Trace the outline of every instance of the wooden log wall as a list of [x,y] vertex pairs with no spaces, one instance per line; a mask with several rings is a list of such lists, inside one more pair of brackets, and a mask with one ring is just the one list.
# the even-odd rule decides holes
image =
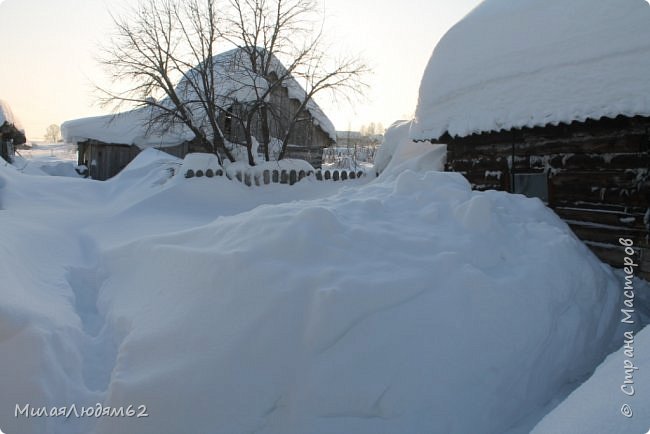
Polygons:
[[475,189],[483,190],[490,189],[512,191],[512,173],[549,173],[549,205],[602,260],[620,269],[623,265],[624,252],[618,241],[622,237],[633,240],[641,270],[638,274],[650,280],[650,242],[646,215],[650,205],[650,117],[620,118],[503,132],[477,135],[464,138],[445,138],[448,145],[448,161],[446,169],[464,174]]

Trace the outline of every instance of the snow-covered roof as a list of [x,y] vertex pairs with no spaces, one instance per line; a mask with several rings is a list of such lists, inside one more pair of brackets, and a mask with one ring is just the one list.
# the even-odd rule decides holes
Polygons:
[[448,31],[435,48],[422,79],[414,122],[410,132],[412,139],[437,139],[447,132],[452,136],[465,136],[477,133],[572,122],[605,117],[650,115],[650,5],[644,0],[485,0]]
[[[163,131],[147,128],[151,115],[150,108],[145,107],[114,115],[84,118],[65,122],[61,128],[63,137],[66,142],[79,142],[92,139],[107,143],[136,145],[142,148],[153,146],[159,147],[174,146],[194,138],[194,134],[187,128],[179,124],[170,131]],[[218,105],[228,105],[235,101],[248,102],[256,99],[256,93],[263,93],[269,84],[264,78],[250,73],[250,69],[245,66],[246,57],[241,49],[233,49],[214,56],[215,74],[218,79],[216,100]],[[310,100],[306,106],[314,120],[314,124],[318,126],[336,141],[336,132],[334,126],[315,101]],[[287,89],[290,98],[301,100],[306,96],[305,91],[292,76],[282,82]],[[188,101],[195,101],[194,91],[186,78],[180,80],[176,88],[178,96]],[[280,74],[286,71],[280,61],[273,57],[272,69]],[[205,117],[198,106],[192,109],[194,116]],[[191,76],[195,70],[191,70],[186,75]],[[165,99],[160,104],[168,104]]]
[[[266,78],[253,72],[250,56],[241,48],[235,48],[219,54],[213,57],[214,71],[215,76],[221,78],[218,82],[216,100],[219,105],[227,106],[234,101],[243,102],[249,102],[257,100],[257,96],[263,94],[268,88],[269,84]],[[336,141],[336,131],[333,124],[314,100],[310,98],[306,107],[313,119],[315,124],[321,128],[332,140]],[[290,98],[301,101],[306,97],[306,92],[293,76],[289,75],[282,80],[281,85],[286,88]],[[194,92],[187,79],[182,79],[179,83],[176,90],[180,96],[185,98],[189,101],[194,99]],[[271,54],[269,70],[274,72],[279,76],[285,76],[288,70],[275,55]],[[265,51],[259,48],[261,62]],[[186,75],[191,76],[195,71],[191,71]],[[193,78],[192,82],[201,81]]]
[[24,131],[18,119],[14,115],[9,105],[4,101],[0,99],[0,126],[4,125],[6,121],[6,123],[13,125],[20,131]]
[[95,140],[111,144],[118,144],[135,145],[143,149],[149,147],[165,147],[174,146],[193,139],[194,135],[185,125],[175,125],[172,129],[163,132],[155,129],[148,129],[147,125],[150,118],[150,109],[145,107],[117,114],[91,117],[64,122],[61,127],[62,136],[67,143],[76,143],[88,140]]

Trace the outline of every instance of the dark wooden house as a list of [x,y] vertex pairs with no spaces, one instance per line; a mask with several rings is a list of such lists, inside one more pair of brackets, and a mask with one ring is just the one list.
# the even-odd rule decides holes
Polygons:
[[15,152],[15,147],[24,144],[26,140],[25,134],[11,112],[7,104],[0,100],[0,158],[1,158],[8,162],[12,162]]
[[[119,173],[143,148],[154,147],[181,158],[192,152],[211,152],[194,140],[194,136],[185,126],[175,126],[172,130],[159,133],[148,129],[149,121],[148,108],[142,108],[112,116],[104,116],[80,119],[66,122],[62,125],[62,132],[66,142],[78,144],[78,164],[88,166],[89,177],[99,180],[105,180]],[[272,142],[283,137],[288,121],[298,113],[298,122],[289,137],[285,158],[304,159],[317,169],[321,166],[323,149],[334,143],[336,134],[333,125],[313,100],[299,113],[301,103],[295,96],[306,94],[296,81],[291,78],[279,86],[274,87],[269,99],[273,107],[273,114],[268,116],[268,128]],[[242,126],[223,111],[217,121],[226,141],[242,145],[246,142]],[[215,75],[224,70],[222,65],[235,64],[232,60],[235,56],[242,55],[236,50],[232,50],[214,57],[213,62],[220,67],[215,68]],[[263,127],[261,119],[258,115],[252,123],[252,134],[259,143],[263,143],[262,135]],[[222,78],[224,93],[232,91],[232,87],[240,86],[239,81],[229,88]],[[231,113],[236,112],[238,104],[246,104],[245,99],[243,103],[235,102],[228,108]],[[178,89],[193,89],[180,81]],[[283,68],[278,60],[278,68]],[[273,76],[264,79],[274,80]],[[189,95],[188,100],[196,99]],[[183,90],[177,90],[181,96]]]
[[497,189],[540,198],[561,217],[597,256],[614,267],[623,268],[625,253],[619,238],[632,239],[639,267],[635,274],[650,278],[649,220],[650,216],[650,7],[642,2],[631,1],[586,3],[579,16],[566,15],[566,0],[533,0],[529,2],[514,2],[494,8],[494,3],[484,2],[445,35],[434,51],[422,82],[418,107],[411,131],[412,139],[448,144],[446,170],[461,172],[477,190]]

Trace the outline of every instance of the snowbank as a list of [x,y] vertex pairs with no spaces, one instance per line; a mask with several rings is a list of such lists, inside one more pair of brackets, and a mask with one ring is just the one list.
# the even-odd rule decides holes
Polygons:
[[447,132],[453,136],[465,136],[475,133],[619,116],[650,115],[650,25],[650,7],[647,2],[639,0],[526,0],[513,2],[509,0],[486,0],[446,33],[436,47],[423,76],[411,138],[424,140],[437,139]]
[[[538,200],[500,192],[474,192],[460,174],[396,168],[371,182],[354,184],[312,182],[251,188],[224,178],[187,180],[169,174],[181,161],[147,149],[109,182],[28,176],[0,165],[0,197],[3,220],[12,230],[0,232],[0,301],[0,427],[10,433],[99,434],[119,432],[290,433],[528,433],[553,403],[567,395],[576,379],[588,375],[611,349],[620,307],[618,279]],[[148,418],[14,418],[15,403],[51,406],[71,405],[147,406]]]
[[386,130],[383,141],[375,157],[374,172],[379,175],[386,170],[387,172],[398,173],[408,169],[416,171],[434,170],[439,171],[443,170],[446,159],[446,146],[442,145],[437,145],[433,146],[427,143],[421,143],[415,142],[409,138],[409,133],[411,125],[411,121],[397,121]]
[[[650,367],[650,329],[646,328],[632,339],[631,346],[634,357],[630,358],[624,354],[623,348],[608,357],[591,378],[571,394],[562,404],[543,419],[533,430],[531,434],[553,434],[561,432],[570,432],[574,434],[613,434],[646,433],[650,424],[650,384],[647,380],[646,370]],[[628,396],[620,389],[623,385],[627,393],[633,392],[634,396]],[[624,384],[627,373],[632,383]],[[619,342],[623,343],[625,338],[621,334]]]
[[[178,431],[229,433],[322,433],[469,432],[502,433],[516,426],[515,432],[527,432],[543,413],[545,405],[576,379],[586,375],[605,355],[615,329],[618,298],[615,279],[568,230],[566,226],[539,201],[497,192],[475,193],[459,174],[405,171],[391,181],[378,182],[325,199],[258,208],[188,231],[142,239],[107,253],[102,266],[110,277],[100,289],[99,302],[109,324],[120,331],[119,351],[105,403],[112,406],[142,401],[156,417],[125,422],[125,428],[143,433]],[[114,421],[100,420],[96,433],[114,432]]]

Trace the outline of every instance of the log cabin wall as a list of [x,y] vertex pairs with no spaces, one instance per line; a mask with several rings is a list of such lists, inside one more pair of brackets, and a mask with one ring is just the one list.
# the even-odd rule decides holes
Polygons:
[[438,141],[448,144],[447,170],[464,174],[476,190],[492,189],[513,191],[513,173],[546,173],[548,177],[548,205],[560,216],[597,256],[618,269],[623,266],[624,251],[619,242],[619,238],[633,239],[639,268],[636,274],[650,280],[650,242],[646,215],[650,201],[650,117],[620,117],[562,125],[522,129],[495,133],[486,133],[460,138],[443,137]]

